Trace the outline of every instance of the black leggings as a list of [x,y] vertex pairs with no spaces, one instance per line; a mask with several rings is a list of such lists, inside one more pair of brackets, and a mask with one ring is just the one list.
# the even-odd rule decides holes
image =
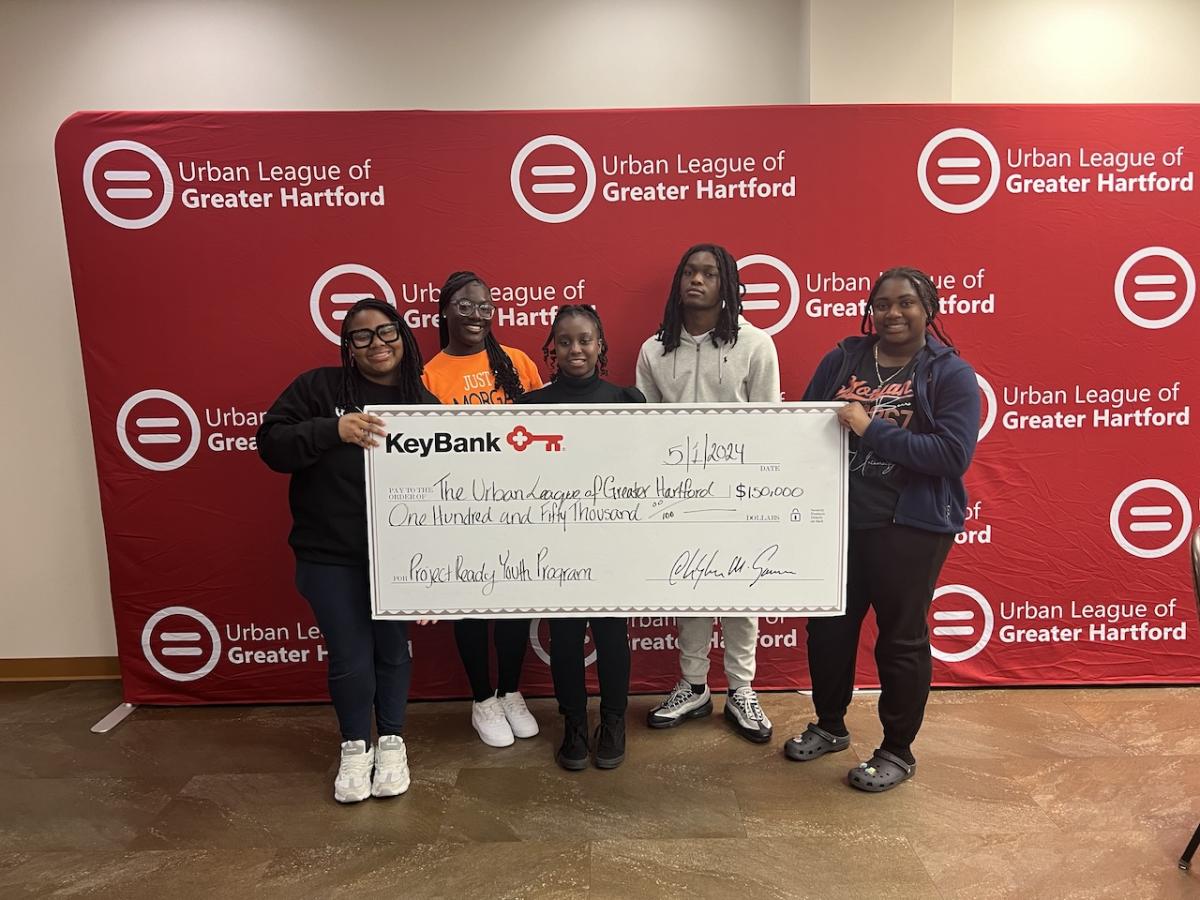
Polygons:
[[[576,719],[586,719],[587,695],[585,675],[584,642],[589,620],[585,618],[556,619],[549,621],[551,668],[555,691],[561,714]],[[590,619],[601,699],[600,708],[602,713],[623,715],[627,707],[630,675],[630,654],[626,618],[604,617]]]
[[498,676],[497,690],[493,692],[488,641],[488,624],[493,620],[464,619],[454,622],[454,633],[460,656],[469,679],[474,701],[483,702],[497,693],[501,695],[517,691],[528,639],[529,619],[494,619],[494,643],[496,649]]
[[372,620],[367,567],[320,564],[297,560],[296,586],[311,607],[323,635],[328,653],[328,679],[329,691],[338,719],[343,741],[362,740],[370,744],[373,710],[379,735],[400,735],[404,724],[411,677],[411,660],[408,642],[408,622]]
[[897,525],[849,531],[846,615],[808,619],[807,646],[815,712],[825,725],[840,726],[852,698],[856,660],[861,624],[869,606],[874,608],[879,629],[875,652],[881,687],[878,709],[883,729],[882,749],[906,758],[921,725],[930,687],[932,668],[927,617],[938,575],[953,543],[953,536]]

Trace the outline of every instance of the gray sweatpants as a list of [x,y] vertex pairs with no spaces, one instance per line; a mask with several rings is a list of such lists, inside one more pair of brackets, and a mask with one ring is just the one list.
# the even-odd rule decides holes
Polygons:
[[[757,618],[723,617],[722,624],[725,645],[724,654],[724,668],[730,691],[752,684],[755,672],[758,624]],[[692,684],[706,684],[709,668],[709,653],[713,636],[714,617],[678,617],[677,628],[682,676]]]

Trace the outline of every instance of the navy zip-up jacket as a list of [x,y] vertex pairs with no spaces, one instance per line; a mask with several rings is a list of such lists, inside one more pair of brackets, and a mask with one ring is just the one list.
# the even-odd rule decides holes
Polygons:
[[[884,419],[873,419],[859,441],[882,458],[905,468],[911,475],[899,498],[893,522],[942,534],[963,531],[967,498],[963,477],[971,461],[977,441],[980,421],[980,399],[978,382],[972,367],[958,356],[957,351],[928,334],[914,370],[915,402],[920,415],[912,421],[921,431],[903,429]],[[827,401],[835,399],[835,394],[878,340],[872,336],[853,336],[843,340],[823,358],[803,396],[803,401]]]

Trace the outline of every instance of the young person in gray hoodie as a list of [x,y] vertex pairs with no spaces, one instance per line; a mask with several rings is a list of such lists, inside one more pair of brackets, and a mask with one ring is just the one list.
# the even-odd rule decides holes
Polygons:
[[[712,244],[698,244],[685,251],[676,270],[660,327],[640,348],[636,372],[636,386],[651,403],[719,403],[780,402],[781,394],[777,351],[770,336],[741,318],[741,285],[735,260],[726,248]],[[757,618],[725,617],[721,620],[725,643],[724,664],[729,688],[723,714],[738,733],[759,744],[771,740],[772,724],[759,705],[752,683],[755,672],[757,640]],[[687,720],[712,714],[713,706],[707,679],[713,619],[704,617],[677,619],[682,677],[665,700],[647,714],[651,728],[672,728]]]

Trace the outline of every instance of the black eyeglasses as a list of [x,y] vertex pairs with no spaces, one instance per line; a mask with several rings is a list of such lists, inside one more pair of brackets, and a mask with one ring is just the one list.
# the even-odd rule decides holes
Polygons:
[[362,349],[370,346],[376,336],[382,342],[388,344],[393,343],[400,338],[400,329],[398,324],[393,322],[381,325],[374,329],[359,329],[351,331],[347,334],[347,338],[353,347]]
[[492,319],[495,313],[495,308],[493,304],[487,301],[477,302],[464,298],[453,301],[451,302],[455,309],[461,316],[469,316],[473,313],[477,314],[479,318],[486,320]]

